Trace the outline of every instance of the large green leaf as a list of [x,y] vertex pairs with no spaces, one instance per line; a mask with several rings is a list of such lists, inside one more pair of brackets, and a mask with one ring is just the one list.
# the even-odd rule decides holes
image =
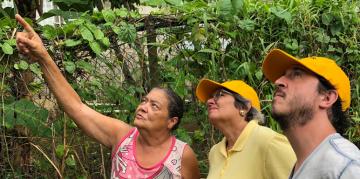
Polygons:
[[221,0],[217,1],[218,6],[217,4],[217,6],[218,10],[221,15],[229,17],[227,16],[230,16],[233,12],[233,6],[231,0]]
[[22,60],[21,59],[19,63],[15,63],[14,66],[15,69],[20,70],[24,70],[28,69],[29,65],[26,61]]
[[51,40],[55,39],[57,36],[57,32],[56,30],[53,26],[47,25],[43,27],[43,35],[46,39]]
[[40,68],[38,63],[33,63],[29,65],[29,69],[34,73],[39,76],[41,76],[42,72]]
[[101,39],[101,43],[106,47],[109,47],[110,45],[110,43],[109,38],[105,37]]
[[1,45],[1,43],[0,45],[2,49],[2,50],[4,53],[9,55],[13,54],[13,49],[10,44],[9,45],[6,41],[5,43]]
[[131,18],[137,19],[141,17],[140,13],[137,11],[130,11],[130,14],[129,14]]
[[244,0],[231,0],[232,5],[235,12],[238,12],[242,10],[244,4]]
[[93,30],[93,34],[94,32],[95,39],[100,40],[104,38],[104,34],[100,29],[96,28],[97,29]]
[[92,32],[85,26],[80,26],[80,32],[83,38],[84,39],[90,42],[94,41],[94,38]]
[[[62,28],[64,34],[67,34],[72,35],[77,28],[79,26],[77,25],[72,22],[69,23],[65,24]],[[75,20],[74,22],[79,22],[79,20]]]
[[[0,29],[4,29],[4,27],[10,27],[12,25],[12,21],[14,21],[8,16],[2,16],[4,17],[0,17]],[[4,13],[6,13],[5,11]]]
[[55,151],[56,155],[58,158],[62,158],[63,157],[65,153],[65,149],[64,145],[57,145]]
[[101,47],[99,43],[95,41],[91,42],[89,44],[92,50],[95,54],[100,55],[100,54],[102,51]]
[[116,18],[114,11],[110,10],[102,10],[102,13],[104,18],[106,22],[114,22]]
[[131,24],[122,23],[121,25],[119,34],[118,34],[120,39],[125,42],[130,43],[131,43],[135,42],[136,36],[136,31],[137,33],[135,26]]
[[69,47],[73,47],[78,45],[82,43],[82,40],[78,40],[68,39],[66,40],[65,41],[65,46]]
[[114,10],[116,15],[117,16],[118,16],[122,18],[126,17],[128,14],[128,10],[124,8],[119,8],[121,9],[116,9]]
[[114,25],[110,28],[112,28],[113,32],[119,35],[121,31],[120,27]]
[[330,25],[331,21],[333,20],[333,16],[331,14],[325,13],[323,14],[322,15],[322,23],[326,25]]
[[29,65],[26,61],[22,60],[21,60],[19,64],[19,68],[23,70],[27,70],[29,66]]
[[284,41],[285,46],[287,49],[295,51],[298,50],[299,47],[298,42],[296,39],[290,39],[286,38]]
[[70,61],[64,61],[64,65],[65,69],[68,73],[73,74],[76,68],[76,66],[74,62]]
[[55,16],[60,16],[66,20],[71,19],[76,19],[80,17],[82,13],[81,13],[74,11],[65,11],[58,9],[52,9],[47,12],[46,12],[38,19],[37,20],[38,23],[45,19]]
[[3,41],[7,43],[11,46],[16,46],[16,39],[9,39],[7,40]]
[[278,17],[285,20],[289,25],[292,19],[291,13],[284,9],[280,7],[272,7],[271,6],[270,11]]
[[30,101],[22,99],[23,100],[15,101],[9,104],[5,104],[3,109],[0,113],[4,116],[5,122],[5,126],[9,128],[13,128],[16,125],[22,125],[30,129],[30,130],[34,136],[50,137],[51,135],[51,129],[47,126],[46,121],[48,117],[48,111],[35,105]]

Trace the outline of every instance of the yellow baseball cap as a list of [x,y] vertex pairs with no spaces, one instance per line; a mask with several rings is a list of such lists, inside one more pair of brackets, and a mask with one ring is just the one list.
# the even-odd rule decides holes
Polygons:
[[342,101],[342,110],[345,111],[350,105],[351,100],[350,83],[349,79],[342,69],[337,65],[335,61],[324,57],[310,57],[298,59],[283,51],[279,49],[274,49],[267,55],[263,63],[262,67],[263,73],[267,79],[268,79],[272,82],[274,82],[283,75],[284,75],[286,70],[294,66],[301,66],[326,79],[330,84],[334,86],[340,97]]
[[257,94],[255,90],[244,82],[240,80],[236,80],[228,81],[223,83],[219,83],[208,79],[202,79],[199,83],[196,89],[196,94],[198,98],[201,102],[206,102],[217,89],[223,88],[227,89],[240,95],[251,102],[251,105],[259,111],[261,111],[260,108],[260,102]]

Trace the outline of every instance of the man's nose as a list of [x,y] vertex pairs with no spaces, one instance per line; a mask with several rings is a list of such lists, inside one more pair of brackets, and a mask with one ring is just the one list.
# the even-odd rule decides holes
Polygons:
[[275,84],[276,88],[283,88],[287,86],[286,79],[284,78],[286,78],[284,75],[280,77],[275,81]]

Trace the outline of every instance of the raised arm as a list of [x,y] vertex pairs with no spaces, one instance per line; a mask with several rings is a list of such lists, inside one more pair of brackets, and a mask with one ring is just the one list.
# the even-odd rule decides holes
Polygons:
[[55,63],[45,48],[40,37],[26,21],[18,14],[15,17],[19,24],[23,26],[26,32],[17,32],[16,37],[17,47],[19,52],[29,57],[32,61],[36,61],[40,64],[43,75],[51,91],[55,96],[58,102],[60,103],[64,110],[86,134],[95,139],[106,146],[111,147],[115,146],[119,140],[129,132],[131,128],[131,126],[124,122],[101,114],[90,108],[82,102],[80,98],[64,77]]

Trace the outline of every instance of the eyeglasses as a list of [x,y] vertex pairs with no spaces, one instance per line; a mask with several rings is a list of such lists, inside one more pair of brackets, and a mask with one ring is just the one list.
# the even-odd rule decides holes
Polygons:
[[233,94],[231,92],[224,89],[220,89],[216,91],[208,98],[210,99],[212,98],[216,101],[225,94],[233,96]]

